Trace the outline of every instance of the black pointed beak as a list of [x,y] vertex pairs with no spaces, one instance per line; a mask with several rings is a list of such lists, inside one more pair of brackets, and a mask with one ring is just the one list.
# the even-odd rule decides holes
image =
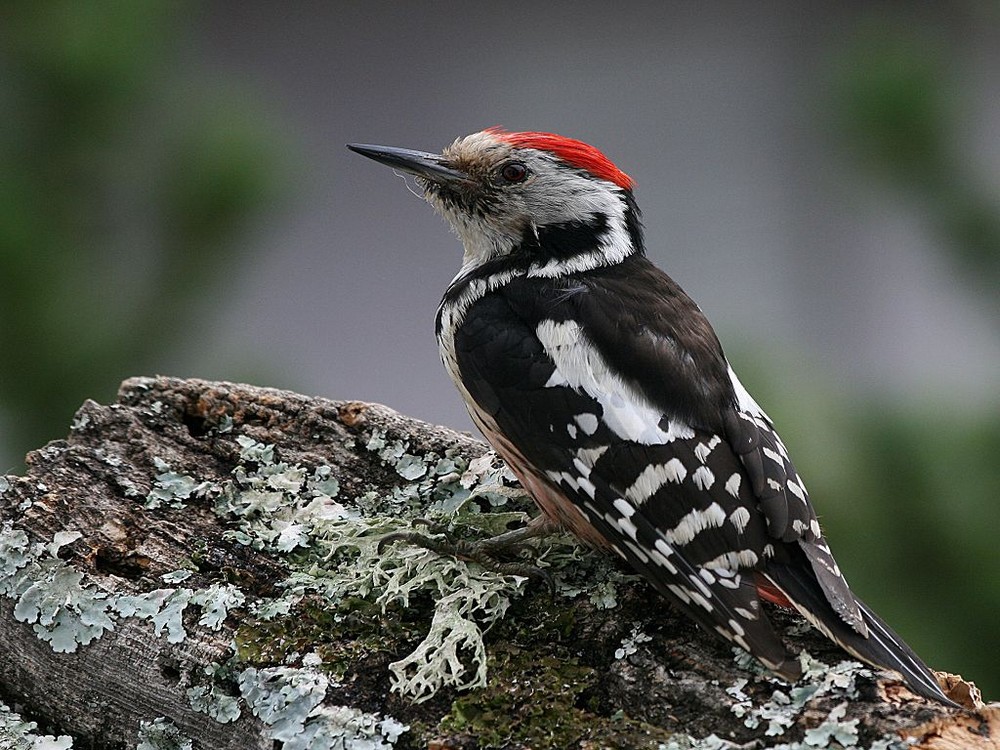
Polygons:
[[457,182],[469,182],[470,178],[466,173],[449,167],[444,164],[440,155],[408,149],[368,144],[347,144],[347,148],[387,166],[407,172],[431,181],[440,183]]

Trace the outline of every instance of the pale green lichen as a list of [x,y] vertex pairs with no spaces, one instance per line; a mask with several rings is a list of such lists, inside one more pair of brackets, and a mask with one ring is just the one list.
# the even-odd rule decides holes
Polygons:
[[629,635],[621,639],[621,646],[615,652],[615,659],[619,660],[636,653],[639,646],[643,643],[652,641],[652,637],[644,633],[637,627],[633,627]]
[[203,685],[189,688],[186,692],[190,704],[193,709],[209,716],[219,723],[227,723],[235,721],[240,717],[241,711],[239,702],[236,698],[225,693],[214,685]]
[[[592,605],[599,609],[613,609],[618,606],[618,588],[624,584],[641,580],[640,576],[623,572],[610,556],[594,554],[582,547],[570,536],[557,536],[548,539],[548,546],[542,548],[532,564],[551,572],[554,592],[562,598],[571,599],[586,595]],[[488,516],[500,515],[491,512]]]
[[216,632],[220,630],[231,609],[242,607],[246,599],[242,591],[238,588],[229,584],[214,584],[209,587],[192,592],[190,604],[201,607],[202,613],[197,624]]
[[36,548],[30,545],[28,535],[22,530],[13,528],[11,522],[5,522],[0,530],[0,593],[9,594],[11,590],[13,578],[20,570],[34,560]]
[[90,425],[90,416],[86,413],[80,413],[78,412],[71,421],[70,430],[73,431],[78,431],[83,430]]
[[223,414],[213,429],[215,433],[221,435],[230,433],[234,427],[234,419],[228,414]]
[[109,602],[106,594],[91,586],[82,585],[83,574],[73,569],[57,557],[60,548],[80,537],[78,532],[58,532],[51,543],[30,543],[24,531],[14,529],[8,521],[0,530],[0,594],[15,599],[14,615],[17,620],[31,624],[38,637],[50,643],[54,651],[66,653],[76,651],[79,645],[87,645],[107,630],[113,629],[114,624],[109,614]]
[[262,669],[248,668],[238,676],[239,691],[250,709],[268,728],[271,738],[282,743],[282,750],[391,750],[393,743],[409,728],[390,718],[383,718],[344,706],[324,706],[322,702],[330,684],[328,678],[313,666],[300,668],[276,667]]
[[241,462],[233,471],[233,481],[223,486],[216,503],[216,511],[219,515],[234,517],[241,521],[240,528],[229,533],[230,538],[258,549],[287,553],[309,544],[313,524],[326,520],[345,518],[351,515],[346,507],[334,499],[339,492],[339,485],[329,466],[321,466],[310,472],[303,467],[275,460],[274,446],[262,444],[244,436],[238,436]]
[[662,743],[658,746],[658,750],[736,750],[740,747],[734,743],[722,739],[713,734],[705,738],[697,739],[682,735],[676,736],[666,743]]
[[[487,684],[484,631],[499,620],[524,589],[525,578],[502,574],[403,542],[380,548],[379,541],[388,533],[412,530],[415,518],[428,518],[434,525],[423,534],[449,533],[464,539],[496,535],[527,519],[529,505],[504,464],[491,453],[467,463],[456,455],[412,452],[410,444],[375,432],[364,446],[404,481],[389,490],[364,491],[347,506],[339,501],[340,486],[330,466],[307,467],[278,460],[276,448],[239,435],[240,459],[229,480],[214,485],[173,471],[159,460],[147,507],[181,507],[192,498],[212,498],[216,512],[232,525],[229,538],[253,548],[283,555],[290,571],[279,596],[247,602],[241,590],[227,583],[201,589],[163,588],[137,595],[108,595],[82,583],[84,577],[58,558],[59,549],[80,537],[71,531],[57,533],[51,542],[30,544],[27,535],[6,522],[0,531],[0,593],[15,599],[15,613],[57,650],[73,651],[114,627],[113,616],[149,620],[155,632],[174,644],[185,639],[184,615],[192,605],[201,608],[198,626],[218,631],[233,608],[242,607],[259,623],[295,617],[300,602],[325,609],[336,620],[361,599],[384,612],[430,598],[433,602],[426,634],[410,653],[390,665],[391,688],[419,702],[445,688],[468,689]],[[336,670],[323,665],[316,653],[280,655],[280,666],[241,664],[237,658],[206,669],[207,683],[186,688],[189,705],[223,724],[240,718],[242,706],[262,720],[283,750],[379,750],[390,747],[407,728],[393,719],[325,703],[337,689]],[[730,685],[731,709],[750,728],[779,741],[816,699],[835,690],[848,697],[855,694],[854,679],[871,673],[852,661],[829,667],[802,655],[805,678],[790,689],[771,679],[749,655],[739,652],[736,659],[754,679],[772,686],[768,699],[757,704],[748,693],[749,678]],[[550,571],[555,592],[566,599],[586,594],[596,607],[616,607],[618,585],[629,578],[604,557],[588,554],[567,538],[554,538],[537,550],[532,563]],[[841,703],[799,741],[768,746],[778,750],[855,747],[858,720],[845,720],[846,703]],[[139,739],[141,750],[181,750],[192,746],[169,721],[144,722]],[[714,736],[698,739],[676,736],[663,750],[717,750],[733,745]],[[634,627],[614,655],[620,659],[632,655],[649,637]],[[161,575],[165,584],[180,584],[198,570],[193,566]],[[892,737],[871,744],[872,750],[894,750],[902,745]],[[33,750],[53,750],[70,745],[22,745]]]
[[[440,569],[452,567],[431,564],[439,570],[431,579],[415,573],[413,580],[417,586],[425,586],[431,581],[439,588],[431,624],[424,639],[412,653],[390,665],[394,690],[410,696],[417,702],[430,698],[443,687],[450,686],[460,689],[468,689],[486,686],[487,677],[485,645],[483,641],[483,629],[502,617],[509,606],[511,592],[501,591],[494,580],[469,573],[468,567],[463,565],[464,570],[451,571],[450,575]],[[391,587],[381,598],[386,601],[389,597],[407,598],[408,581],[401,586]],[[511,582],[514,591],[520,582]]]
[[[215,504],[218,513],[239,518],[241,524],[230,536],[256,548],[297,553],[292,573],[284,584],[285,598],[296,602],[309,593],[319,593],[332,609],[350,597],[368,598],[384,611],[395,603],[407,608],[414,595],[430,593],[436,602],[427,635],[410,654],[390,665],[393,689],[422,701],[446,686],[469,688],[486,684],[486,657],[482,631],[502,616],[523,585],[525,579],[496,573],[404,543],[381,549],[378,542],[386,533],[410,530],[413,519],[425,514],[451,527],[466,525],[478,531],[501,522],[505,526],[488,530],[499,534],[511,520],[524,520],[520,513],[503,518],[468,509],[480,475],[466,476],[460,458],[431,454],[419,457],[409,452],[406,441],[388,441],[378,432],[365,445],[405,479],[414,481],[381,496],[370,496],[371,508],[346,508],[334,499],[339,489],[326,466],[311,471],[276,460],[274,448],[241,436],[241,463],[234,472],[235,482],[224,490]],[[489,473],[500,469],[481,462],[480,469],[490,487],[501,488],[501,479]],[[258,603],[256,613],[272,617],[293,605],[276,610],[274,601]]]
[[55,736],[51,735],[40,735],[35,732],[39,728],[35,722],[26,721],[6,705],[0,704],[0,750],[70,750],[73,746],[73,741],[71,737],[66,735]]
[[[753,730],[765,725],[765,736],[780,736],[791,727],[809,702],[835,690],[847,697],[856,697],[855,678],[862,676],[871,676],[871,671],[854,661],[844,661],[832,666],[815,660],[803,651],[799,657],[803,667],[803,676],[796,684],[787,690],[775,689],[771,692],[770,698],[761,704],[755,704],[744,690],[748,683],[748,679],[741,679],[725,690],[735,701],[729,708],[735,715],[744,719],[744,725]],[[740,652],[737,658],[743,658]]]
[[158,458],[154,458],[154,465],[159,473],[155,477],[152,488],[146,496],[145,506],[149,509],[154,509],[162,507],[181,508],[185,506],[185,500],[198,496],[211,487],[211,483],[198,481],[192,477],[174,472],[166,462]]
[[136,750],[193,750],[193,741],[184,735],[172,722],[160,716],[151,722],[142,721],[138,730]]
[[[379,606],[408,605],[412,596],[429,592],[438,599],[426,640],[408,657],[393,665],[401,689],[424,698],[444,685],[480,685],[486,680],[483,629],[502,615],[524,581],[511,576],[502,576],[405,544],[388,553],[377,550],[378,539],[386,532],[408,529],[412,518],[429,505],[456,512],[480,488],[457,458],[407,453],[407,444],[397,441],[379,449],[407,483],[381,499],[406,515],[378,515],[347,508],[336,499],[341,489],[329,466],[308,469],[276,460],[274,447],[240,437],[241,459],[229,482],[215,486],[172,471],[162,460],[147,500],[148,507],[179,507],[193,497],[214,496],[218,513],[238,522],[232,538],[254,547],[295,556],[284,596],[249,603],[250,611],[262,619],[290,615],[297,600],[310,591],[324,594],[331,608],[347,597],[368,596]],[[335,748],[389,748],[406,728],[397,721],[342,707],[321,705],[330,681],[307,656],[301,668],[286,666],[244,669],[238,675],[239,697],[225,692],[226,677],[210,673],[208,684],[189,687],[186,694],[192,707],[223,723],[238,719],[241,703],[262,719],[285,750]],[[163,588],[136,595],[107,596],[82,585],[82,577],[55,557],[59,547],[76,537],[61,534],[49,545],[29,545],[26,535],[8,526],[0,537],[0,571],[5,571],[9,593],[25,593],[15,585],[22,577],[38,579],[38,567],[50,566],[54,573],[32,591],[20,606],[45,624],[44,608],[57,593],[69,607],[79,609],[85,593],[98,603],[105,628],[113,627],[111,616],[149,620],[155,633],[176,644],[185,638],[184,615],[190,605],[201,606],[200,626],[218,630],[232,608],[246,604],[243,592],[231,585],[212,585],[205,589]],[[142,748],[184,748],[188,742],[167,722],[144,723],[139,741]],[[472,530],[498,532],[512,519],[523,520],[520,512],[473,519]],[[491,505],[507,503],[499,475],[483,484],[495,485]],[[182,569],[161,575],[165,584],[187,581],[193,571]],[[72,644],[89,642],[89,637],[77,633]]]
[[419,457],[404,453],[395,464],[395,469],[399,475],[405,479],[413,481],[425,476],[428,472],[429,467]]
[[[814,659],[805,651],[799,657],[803,670],[803,676],[793,687],[772,689],[768,699],[757,704],[746,690],[751,681],[747,678],[739,679],[725,691],[733,700],[730,709],[735,715],[744,719],[745,726],[757,730],[764,726],[763,736],[779,738],[802,719],[808,709],[811,718],[817,710],[815,702],[817,698],[837,694],[849,699],[857,696],[856,680],[861,677],[871,678],[871,670],[857,662],[845,660],[831,666]],[[849,702],[841,700],[819,724],[806,730],[802,741],[787,742],[761,746],[763,750],[815,750],[822,748],[833,750],[862,750],[858,744],[858,719],[845,719]],[[901,750],[907,746],[896,735],[879,738],[867,747],[871,750]],[[774,684],[784,684],[765,673],[753,672],[754,679]],[[707,744],[703,746],[692,740],[691,750],[713,749],[718,745]],[[736,649],[738,662],[744,661],[745,652]]]
[[187,635],[183,622],[183,615],[189,605],[200,606],[203,612],[197,623],[214,631],[220,630],[230,608],[241,606],[245,603],[245,595],[235,586],[228,584],[214,584],[203,589],[195,590],[186,588],[168,589],[158,589],[139,595],[122,595],[114,598],[112,605],[119,616],[150,620],[154,627],[154,633],[158,636],[165,632],[169,643],[181,643]]
[[[211,499],[215,510],[232,527],[228,537],[239,543],[284,556],[290,571],[279,596],[247,602],[241,589],[225,583],[199,590],[175,586],[197,573],[197,565],[163,574],[161,580],[170,586],[139,594],[112,595],[83,584],[83,576],[57,557],[60,547],[77,539],[75,532],[61,532],[48,544],[30,544],[25,533],[6,524],[0,532],[0,592],[15,599],[17,613],[58,650],[74,650],[114,627],[116,617],[150,621],[155,634],[174,644],[186,638],[185,615],[191,605],[202,608],[198,626],[218,631],[233,608],[242,606],[258,623],[295,616],[297,605],[308,597],[312,607],[323,607],[336,619],[345,602],[350,609],[361,598],[382,611],[409,608],[414,600],[433,600],[425,637],[389,668],[392,688],[420,702],[445,687],[464,689],[487,684],[484,631],[499,620],[524,589],[525,578],[500,573],[406,543],[378,547],[384,534],[412,530],[415,518],[430,518],[434,533],[447,532],[459,538],[490,537],[526,520],[529,504],[503,463],[490,453],[467,464],[458,454],[416,453],[406,441],[388,440],[378,432],[364,445],[402,480],[395,488],[364,491],[347,506],[339,500],[340,486],[330,466],[308,467],[279,460],[275,447],[239,435],[240,460],[228,480],[215,485],[175,471],[160,459],[146,503],[148,508],[180,507],[193,498]],[[336,669],[323,667],[295,654],[285,654],[281,666],[228,666],[226,674],[210,672],[207,683],[186,688],[191,706],[222,723],[238,719],[242,705],[262,719],[285,750],[336,748],[389,748],[406,728],[393,719],[321,703],[336,683],[330,681]],[[535,563],[552,571],[556,592],[571,599],[586,591],[603,606],[615,606],[615,586],[623,577],[604,558],[582,554],[577,546],[565,538],[546,543]],[[154,722],[144,725],[142,747],[186,747],[170,724]]]
[[842,702],[832,709],[825,720],[819,726],[806,730],[804,740],[807,745],[814,747],[831,747],[831,741],[839,743],[843,747],[855,747],[858,740],[858,719],[844,720],[847,708],[847,702]]
[[240,698],[235,694],[235,680],[232,667],[228,664],[211,663],[202,669],[208,680],[207,684],[195,685],[187,689],[186,694],[192,708],[209,716],[220,723],[229,723],[237,720],[241,716]]
[[419,547],[401,544],[380,552],[378,545],[382,534],[392,529],[382,521],[357,519],[324,524],[322,529],[314,529],[314,551],[326,558],[324,568],[293,573],[285,583],[287,597],[300,598],[310,592],[320,593],[333,608],[349,597],[367,598],[384,611],[395,603],[407,608],[415,595],[430,593],[434,599],[434,610],[427,635],[411,654],[390,665],[395,689],[417,700],[427,699],[443,686],[465,688],[483,686],[486,679],[486,661],[483,630],[502,616],[523,585],[525,579],[501,575],[447,556],[442,556]]

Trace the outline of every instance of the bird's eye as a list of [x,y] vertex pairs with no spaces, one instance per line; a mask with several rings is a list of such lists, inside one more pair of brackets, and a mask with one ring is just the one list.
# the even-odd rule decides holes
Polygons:
[[524,181],[528,174],[528,169],[523,163],[517,162],[509,162],[501,167],[498,173],[501,181],[509,184],[518,183]]

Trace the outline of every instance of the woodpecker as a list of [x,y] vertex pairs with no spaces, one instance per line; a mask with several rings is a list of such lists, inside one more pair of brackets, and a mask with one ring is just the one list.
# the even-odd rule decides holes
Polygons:
[[599,150],[578,140],[543,132],[512,132],[493,127],[459,139],[438,154],[377,145],[349,144],[348,149],[414,176],[427,201],[446,219],[464,244],[463,264],[444,294],[435,320],[442,361],[464,400],[474,422],[537,503],[542,513],[532,524],[536,529],[562,527],[593,547],[619,555],[671,603],[709,631],[745,649],[780,677],[795,682],[802,666],[773,629],[761,600],[797,610],[815,627],[861,661],[896,672],[915,693],[951,706],[932,672],[891,628],[852,593],[825,540],[805,487],[769,417],[738,380],[709,321],[677,283],[648,260],[632,180]]

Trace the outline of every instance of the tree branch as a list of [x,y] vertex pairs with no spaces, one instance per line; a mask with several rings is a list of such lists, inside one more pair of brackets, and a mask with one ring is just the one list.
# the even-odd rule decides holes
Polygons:
[[[22,746],[110,748],[284,748],[803,747],[889,747],[888,741],[910,736],[926,749],[998,747],[998,705],[961,714],[914,698],[900,685],[858,665],[791,615],[770,613],[795,647],[803,650],[808,675],[796,687],[784,684],[672,612],[642,581],[563,536],[539,541],[516,562],[544,567],[553,587],[512,574],[518,567],[491,569],[401,542],[379,546],[384,534],[405,531],[464,539],[484,538],[524,522],[533,508],[485,445],[466,435],[412,420],[380,405],[322,400],[264,388],[193,380],[136,378],[123,383],[116,404],[85,403],[68,436],[29,455],[27,476],[0,478],[0,698],[41,727]],[[975,705],[974,689],[957,679],[952,696]],[[0,746],[16,732],[0,710]]]

